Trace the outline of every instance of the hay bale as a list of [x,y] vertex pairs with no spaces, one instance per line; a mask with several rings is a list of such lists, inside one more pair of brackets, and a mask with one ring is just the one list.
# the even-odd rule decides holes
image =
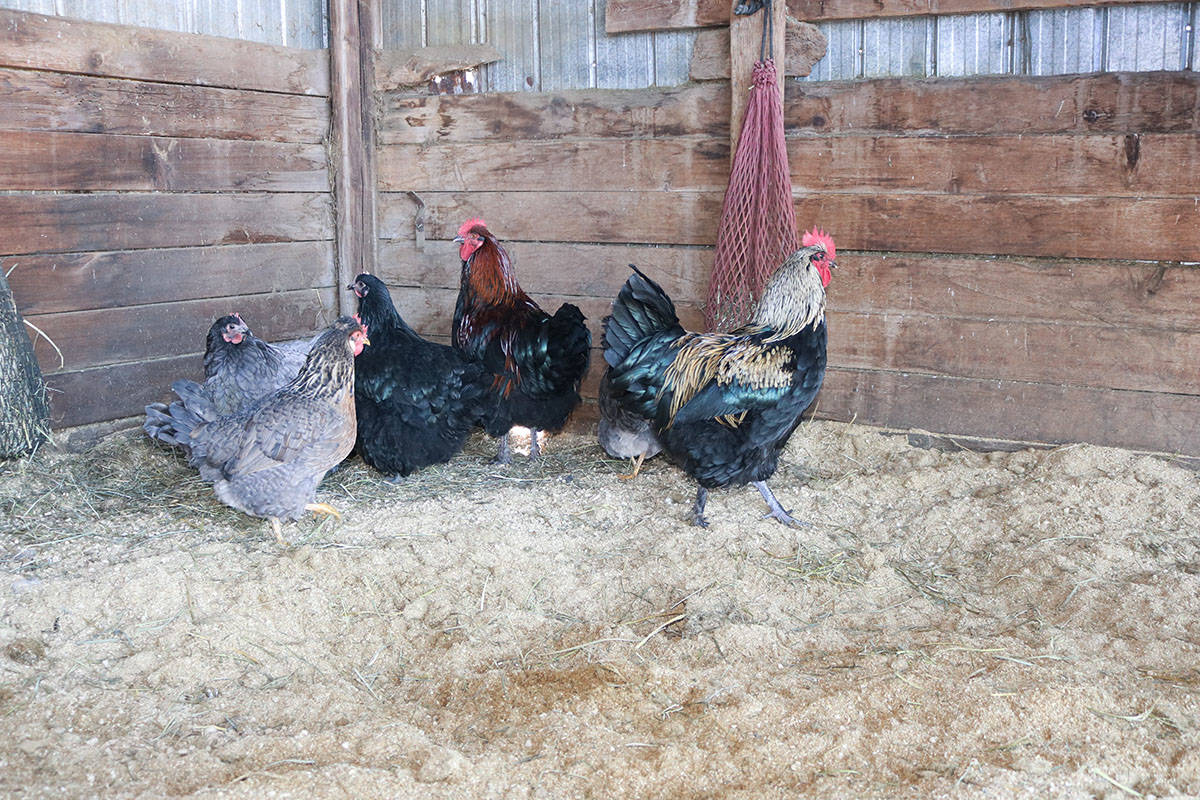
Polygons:
[[0,273],[0,458],[14,458],[30,454],[49,437],[49,409],[44,381],[22,318],[16,308],[12,293],[5,276]]

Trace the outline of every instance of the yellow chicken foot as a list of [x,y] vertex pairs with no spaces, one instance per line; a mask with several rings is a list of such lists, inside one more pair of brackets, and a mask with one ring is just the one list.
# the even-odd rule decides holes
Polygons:
[[339,511],[333,507],[325,503],[313,503],[305,505],[305,510],[318,514],[332,516],[340,522],[342,517]]
[[277,543],[282,548],[287,548],[291,545],[283,538],[281,530],[282,527],[281,522],[278,517],[270,517],[269,521]]
[[645,459],[645,452],[630,460],[633,466],[633,470],[631,474],[623,475],[619,475],[618,478],[622,480],[630,480],[636,478]]

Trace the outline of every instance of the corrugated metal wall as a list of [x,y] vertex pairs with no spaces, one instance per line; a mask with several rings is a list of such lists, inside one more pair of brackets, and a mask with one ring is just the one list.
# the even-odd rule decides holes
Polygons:
[[51,15],[226,37],[306,49],[320,49],[327,46],[327,0],[0,0],[0,7]]

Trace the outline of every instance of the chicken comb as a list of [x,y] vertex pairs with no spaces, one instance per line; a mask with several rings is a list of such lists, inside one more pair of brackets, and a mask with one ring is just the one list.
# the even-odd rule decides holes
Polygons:
[[368,325],[362,322],[362,321],[358,313],[351,316],[360,326],[362,329],[364,334],[369,336]]
[[829,235],[820,228],[814,227],[813,229],[805,233],[802,238],[802,246],[806,247],[820,244],[824,246],[827,256],[830,261],[836,261],[836,254],[834,241]]
[[458,236],[466,236],[474,227],[487,227],[486,222],[481,218],[470,218],[464,222],[458,231]]

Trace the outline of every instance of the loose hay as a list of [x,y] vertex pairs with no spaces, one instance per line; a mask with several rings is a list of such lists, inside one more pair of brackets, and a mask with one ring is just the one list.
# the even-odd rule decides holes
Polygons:
[[480,436],[454,461],[391,485],[355,461],[324,481],[318,498],[341,509],[345,522],[303,520],[287,532],[297,547],[279,552],[265,524],[222,507],[180,458],[126,432],[78,456],[48,453],[0,467],[0,661],[0,794],[37,796],[368,797],[1062,797],[1193,796],[1200,793],[1200,495],[1195,474],[1152,456],[1086,446],[986,454],[915,449],[903,437],[857,426],[817,423],[802,427],[772,483],[783,504],[814,527],[796,531],[759,518],[763,505],[752,488],[713,493],[708,532],[686,524],[695,486],[659,458],[630,483],[588,437],[555,437],[541,462],[492,466],[493,443]]

